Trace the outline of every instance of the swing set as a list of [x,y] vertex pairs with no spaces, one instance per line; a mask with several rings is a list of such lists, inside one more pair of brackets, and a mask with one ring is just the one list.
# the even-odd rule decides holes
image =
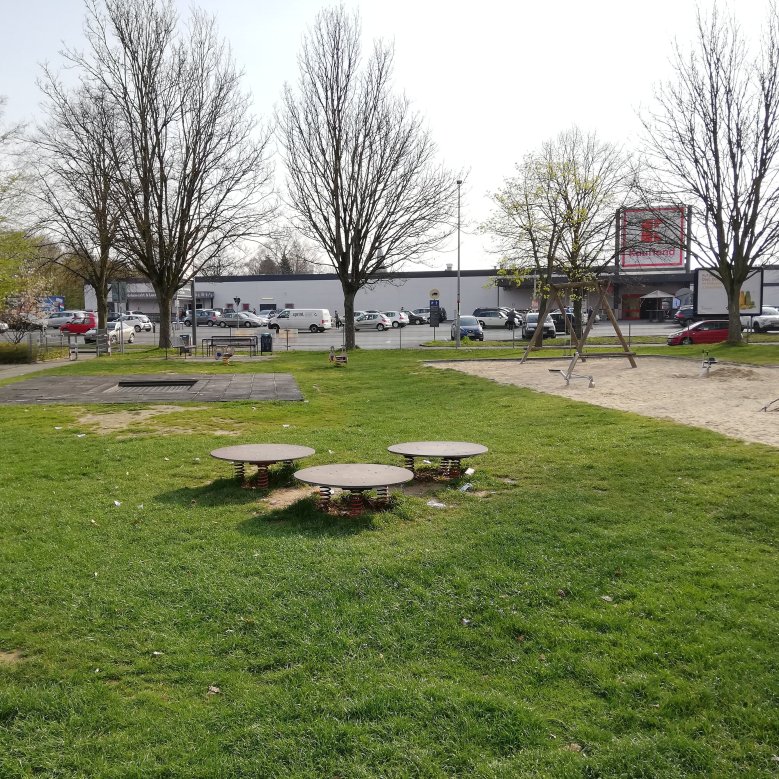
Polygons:
[[588,281],[549,285],[549,295],[542,310],[539,314],[539,323],[526,348],[520,364],[524,363],[533,349],[538,347],[538,341],[543,338],[543,324],[553,304],[557,305],[561,311],[565,311],[563,297],[572,293],[582,296],[585,292],[598,291],[598,308],[605,312],[622,347],[621,351],[585,352],[584,349],[595,319],[594,313],[590,316],[580,338],[572,327],[570,337],[573,354],[567,369],[548,369],[552,372],[560,373],[568,386],[573,379],[587,379],[590,387],[594,386],[594,376],[574,373],[578,361],[585,362],[591,358],[615,358],[623,357],[628,359],[632,368],[636,368],[635,354],[625,340],[613,311],[608,302],[606,293],[608,282]]

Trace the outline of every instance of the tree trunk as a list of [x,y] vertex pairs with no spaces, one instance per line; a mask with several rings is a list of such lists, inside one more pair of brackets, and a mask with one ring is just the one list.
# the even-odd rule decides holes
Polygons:
[[728,315],[729,323],[727,344],[738,345],[743,341],[742,336],[739,299],[740,299],[741,285],[734,282],[726,287],[728,299]]
[[355,349],[356,341],[354,323],[354,303],[356,295],[356,291],[350,291],[344,288],[344,316],[343,321],[345,332],[345,346],[347,350]]
[[[157,295],[160,319],[159,324],[159,337],[158,344],[159,348],[169,348],[172,346],[171,337],[171,311],[176,291],[175,289],[171,291],[165,290],[157,290]],[[194,307],[193,303],[193,308],[192,317],[195,318]]]
[[107,289],[97,290],[96,289],[97,307],[98,328],[105,328],[107,320]]

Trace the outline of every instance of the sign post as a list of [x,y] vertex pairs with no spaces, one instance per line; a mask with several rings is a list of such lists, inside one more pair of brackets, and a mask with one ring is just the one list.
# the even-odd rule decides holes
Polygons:
[[434,340],[436,340],[436,329],[440,323],[440,307],[439,290],[434,288],[430,290],[429,311],[430,311],[429,326],[434,327]]

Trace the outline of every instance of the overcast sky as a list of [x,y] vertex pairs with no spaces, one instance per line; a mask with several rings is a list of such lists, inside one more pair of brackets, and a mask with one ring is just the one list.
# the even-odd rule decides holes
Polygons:
[[[490,214],[489,192],[494,192],[524,155],[574,123],[586,131],[595,130],[602,139],[632,147],[639,138],[638,110],[651,104],[654,85],[670,75],[669,58],[674,38],[686,47],[693,40],[696,5],[707,11],[714,0],[654,0],[642,4],[624,0],[476,0],[366,0],[358,4],[345,2],[347,8],[360,8],[365,44],[377,36],[394,42],[396,50],[395,84],[425,117],[439,146],[442,160],[454,170],[469,170],[462,194],[461,268],[494,267],[497,257],[488,253],[489,244],[474,228]],[[296,58],[303,35],[324,3],[319,0],[201,0],[195,4],[216,16],[221,35],[230,42],[235,59],[245,71],[245,87],[253,94],[255,114],[270,118],[284,82],[297,80]],[[41,62],[59,65],[62,42],[79,47],[84,13],[83,0],[23,0],[5,3],[0,38],[0,95],[7,96],[6,119],[36,121],[40,97],[35,83]],[[738,17],[745,31],[757,34],[766,6],[765,0],[738,0]],[[456,261],[455,240],[433,260],[435,269]],[[192,4],[177,0],[183,17]]]

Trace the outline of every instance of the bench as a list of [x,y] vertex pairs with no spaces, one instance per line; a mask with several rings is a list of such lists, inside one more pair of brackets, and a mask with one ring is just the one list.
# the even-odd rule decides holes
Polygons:
[[208,339],[202,339],[201,344],[205,351],[205,355],[210,356],[216,349],[239,348],[248,349],[250,357],[255,355],[259,352],[258,340],[258,336],[215,336]]

